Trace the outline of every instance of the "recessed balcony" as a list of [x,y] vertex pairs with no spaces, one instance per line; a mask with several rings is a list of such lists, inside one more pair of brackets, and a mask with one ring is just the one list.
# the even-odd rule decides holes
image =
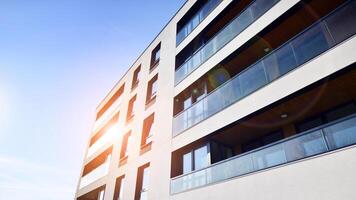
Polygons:
[[203,63],[216,53],[229,42],[238,35],[261,16],[276,4],[280,0],[271,0],[267,1],[263,0],[255,0],[242,12],[235,18],[224,27],[213,37],[197,50],[188,58],[186,58],[184,63],[179,66],[176,70],[175,75],[175,84],[178,84],[180,82]]
[[86,157],[89,158],[93,155],[103,147],[108,144],[120,133],[120,129],[118,123],[119,117],[119,113],[116,113],[116,114],[112,116],[110,120],[106,122],[107,123],[98,130],[92,137],[90,141],[90,142]]
[[200,1],[202,0],[198,1],[196,5],[194,5],[188,13],[178,22],[177,27],[177,32],[176,41],[177,47],[202,21],[223,1],[221,0],[210,0],[204,1],[206,0]]
[[[320,19],[283,44],[273,50],[261,46],[258,39],[256,43],[257,49],[253,44],[249,51],[256,52],[262,48],[266,50],[266,55],[241,71],[217,87],[208,94],[199,96],[195,102],[176,115],[173,120],[173,137],[177,136],[185,130],[189,128],[211,116],[259,89],[279,78],[290,71],[297,68],[312,59],[339,44],[356,33],[356,26],[353,25],[356,20],[356,14],[352,11],[356,9],[356,3],[353,1],[349,1],[339,7],[331,13]],[[235,66],[234,70],[240,65],[251,62],[251,56],[258,53],[252,54],[247,59],[247,55],[242,57],[243,51],[225,65]],[[268,41],[267,38],[261,38],[261,41]],[[194,89],[193,94],[198,93]],[[271,40],[270,44],[274,44]]]
[[172,179],[171,184],[171,193],[173,194],[181,192],[230,179],[236,177],[248,174],[272,167],[289,163],[295,161],[331,151],[341,148],[356,144],[356,115],[354,115],[345,119],[301,133],[294,137],[286,139],[241,155],[231,158],[194,172],[177,177]]
[[115,139],[115,135],[119,133],[119,129],[117,125],[113,125],[92,145],[88,148],[87,154],[87,158],[91,157],[93,155],[103,147],[111,142],[114,137]]
[[84,168],[83,175],[81,178],[79,188],[80,189],[87,186],[105,176],[108,174],[111,160],[112,147],[110,147],[93,160],[86,164]]
[[249,175],[272,168],[278,171],[277,167],[286,167],[296,161],[302,161],[307,158],[316,158],[328,152],[338,153],[334,150],[356,145],[356,93],[354,89],[356,85],[356,62],[346,68],[268,106],[232,123],[172,152],[171,185],[171,195],[238,177]]

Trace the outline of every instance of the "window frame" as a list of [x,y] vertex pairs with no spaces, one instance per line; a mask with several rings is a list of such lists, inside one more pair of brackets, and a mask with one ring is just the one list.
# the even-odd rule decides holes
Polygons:
[[128,156],[128,150],[129,142],[131,134],[131,130],[127,132],[123,137],[121,145],[120,154],[120,160],[126,159]]
[[123,200],[123,190],[125,183],[124,184],[125,179],[125,175],[122,175],[118,177],[117,176],[115,184],[114,197],[113,199],[116,200]]
[[[150,67],[150,71],[152,71],[159,63],[161,59],[161,42],[159,42],[157,46],[152,50],[151,55]],[[158,58],[156,58],[157,56],[158,54]]]
[[131,89],[131,90],[135,89],[138,85],[140,81],[142,71],[141,73],[141,63],[134,71],[132,80]]
[[130,100],[129,99],[127,114],[126,118],[126,122],[128,122],[135,116],[135,112],[136,108],[137,105],[134,104],[138,103],[136,101],[137,99],[137,95],[133,95],[135,96],[132,96]]
[[[146,146],[151,144],[153,142],[147,139],[152,138],[153,134],[151,133],[153,132],[152,129],[155,123],[155,113],[153,113],[144,119],[142,130],[141,141],[141,146],[140,144],[141,149]],[[151,122],[153,123],[150,123]]]
[[[141,166],[137,169],[136,185],[135,192],[135,200],[141,200],[141,197],[143,193],[147,193],[149,191],[148,187],[150,179],[150,164],[149,162]],[[144,182],[148,183],[147,184],[147,187],[143,188],[144,186]],[[145,172],[146,170],[146,174]],[[146,178],[146,182],[145,180]]]
[[[147,85],[146,103],[146,105],[150,104],[150,102],[151,102],[156,98],[158,90],[157,89],[158,85],[157,87],[158,81],[158,74],[155,75],[155,76],[151,78]],[[156,88],[156,91],[154,92],[153,93],[154,84]]]
[[182,174],[185,174],[184,171],[184,156],[188,154],[190,154],[190,165],[191,171],[186,173],[190,173],[197,170],[201,169],[202,168],[197,169],[196,166],[196,157],[195,152],[200,149],[204,147],[206,147],[207,164],[208,165],[204,167],[211,165],[211,158],[210,143],[205,143],[207,144],[204,144],[192,149],[189,151],[183,154],[182,155]]

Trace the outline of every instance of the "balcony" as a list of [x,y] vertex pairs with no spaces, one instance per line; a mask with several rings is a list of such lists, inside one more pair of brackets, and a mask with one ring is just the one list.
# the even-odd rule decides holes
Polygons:
[[114,139],[116,135],[120,132],[118,125],[118,122],[120,114],[118,111],[117,113],[112,116],[110,120],[109,120],[94,134],[90,140],[90,142],[86,157],[88,158],[91,156],[101,148],[107,144],[110,143],[110,140]]
[[103,177],[107,175],[109,171],[110,161],[110,155],[107,160],[102,164],[93,170],[92,171],[81,178],[79,189],[83,188],[83,187],[87,186],[92,183]]
[[198,12],[178,31],[176,38],[176,42],[177,46],[197,27],[215,8],[219,5],[222,0],[208,0],[208,2],[202,6]]
[[356,114],[352,115],[318,127],[288,138],[237,156],[235,156],[191,173],[176,177],[171,180],[171,194],[174,194],[182,192],[207,185],[216,183],[269,168],[274,167],[328,152],[356,144]]
[[94,143],[89,147],[87,154],[87,158],[89,158],[91,156],[101,148],[103,147],[111,141],[119,131],[118,131],[119,129],[117,125],[113,125]]
[[279,0],[271,0],[267,1],[263,0],[255,0],[239,15],[235,18],[218,33],[212,38],[203,46],[199,49],[178,68],[175,73],[175,83],[176,85],[180,82],[203,63],[207,60],[217,52],[224,46],[239,34],[268,10],[274,6]]
[[173,138],[185,130],[204,120],[257,90],[260,88],[281,77],[288,72],[300,66],[350,37],[356,33],[356,28],[353,24],[356,19],[356,14],[352,11],[356,9],[356,1],[348,1],[330,14],[324,17],[305,30],[300,33],[285,43],[230,79],[230,80],[221,85],[209,94],[175,116],[173,122]]
[[77,200],[104,200],[105,192],[106,185],[103,185],[77,198]]

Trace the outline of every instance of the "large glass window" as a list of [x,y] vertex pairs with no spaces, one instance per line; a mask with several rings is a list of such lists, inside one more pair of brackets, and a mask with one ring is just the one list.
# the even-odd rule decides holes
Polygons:
[[155,69],[156,64],[157,66],[160,60],[160,55],[161,43],[159,43],[152,52],[151,56],[151,60],[150,69],[151,71],[154,67]]
[[125,177],[124,175],[119,177],[116,180],[114,195],[114,200],[124,200],[123,197],[124,197],[123,193],[124,187],[124,183]]
[[199,170],[200,169],[208,166],[210,158],[209,160],[208,146],[204,146],[200,148],[195,150],[194,153],[194,164],[195,170]]
[[144,146],[151,143],[152,141],[153,132],[152,129],[154,122],[154,113],[152,114],[144,120],[142,132],[141,145],[142,148]]
[[190,152],[183,155],[183,174],[188,173],[192,171],[193,171],[192,158],[192,152]]
[[138,168],[137,178],[136,185],[135,200],[147,200],[148,196],[149,184],[149,163],[146,164]]
[[104,189],[100,191],[98,195],[98,200],[104,200],[105,190]]
[[158,75],[156,75],[148,82],[147,91],[146,100],[146,104],[150,103],[156,96],[157,92],[157,87]]
[[126,158],[128,155],[128,147],[127,149],[129,141],[129,140],[131,133],[131,131],[127,133],[123,136],[122,142],[120,154],[120,160]]
[[136,107],[135,103],[136,105],[135,101],[136,103],[136,95],[130,99],[128,107],[127,116],[126,121],[130,121],[133,117],[135,114],[135,109],[136,111],[135,105]]
[[139,67],[138,66],[134,72],[133,77],[131,89],[132,87],[132,89],[136,87],[138,84],[141,77],[140,78],[141,74],[140,76],[141,72],[141,64]]
[[148,168],[144,168],[143,173],[142,188],[141,193],[141,197],[140,199],[142,200],[147,199],[147,194],[149,183],[149,168],[147,167]]
[[193,150],[183,155],[183,174],[188,173],[192,171],[201,169],[206,167],[211,163],[210,160],[210,154],[209,150],[208,145],[205,145],[201,147]]
[[242,144],[242,150],[243,152],[247,152],[258,148],[272,143],[283,139],[283,135],[281,131],[275,131],[277,132],[273,132],[255,139],[244,144]]

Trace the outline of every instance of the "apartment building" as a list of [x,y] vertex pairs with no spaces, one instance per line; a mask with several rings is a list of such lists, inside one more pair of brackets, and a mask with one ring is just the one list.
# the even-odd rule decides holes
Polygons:
[[356,24],[356,0],[188,0],[163,29],[98,106],[96,118],[86,152],[76,194],[76,200],[160,200],[215,199],[274,200],[278,199],[299,200],[356,200],[356,194]]

